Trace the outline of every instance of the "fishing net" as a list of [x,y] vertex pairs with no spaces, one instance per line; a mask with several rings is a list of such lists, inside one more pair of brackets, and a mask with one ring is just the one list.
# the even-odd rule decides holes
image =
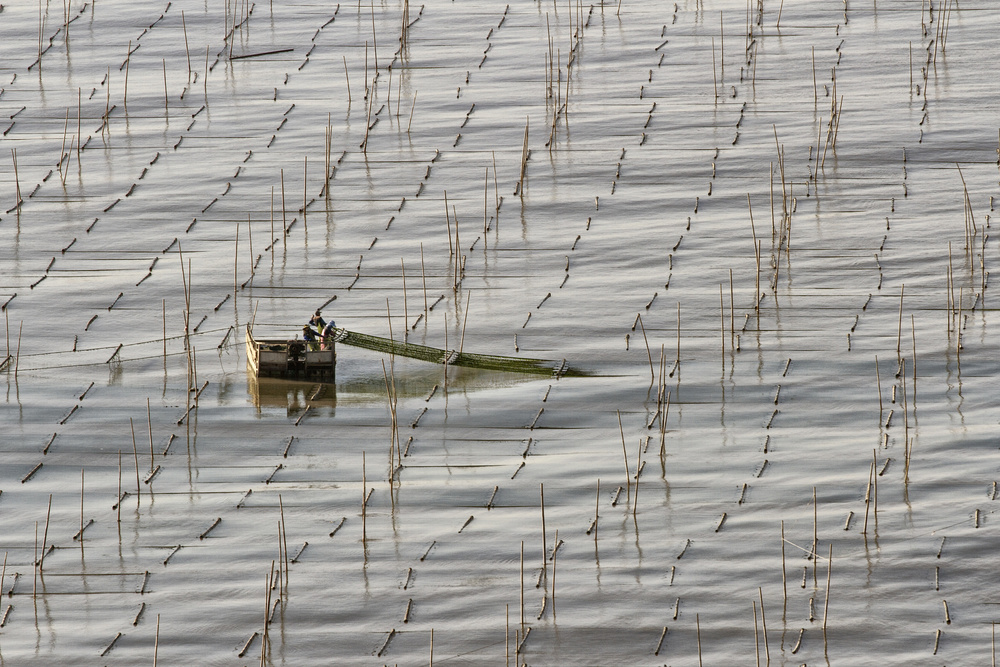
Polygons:
[[335,342],[383,353],[402,356],[439,364],[488,370],[545,375],[552,375],[556,377],[579,375],[580,373],[571,369],[565,361],[557,362],[537,359],[468,353],[444,350],[416,344],[401,342],[389,339],[337,328]]

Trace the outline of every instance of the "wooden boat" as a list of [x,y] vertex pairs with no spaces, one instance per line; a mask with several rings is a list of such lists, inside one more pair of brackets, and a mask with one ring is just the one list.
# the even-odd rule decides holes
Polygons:
[[293,379],[305,379],[326,382],[335,382],[336,355],[335,345],[331,340],[326,349],[319,349],[319,343],[293,339],[258,339],[254,337],[250,325],[246,330],[246,349],[248,374],[258,377],[269,377]]

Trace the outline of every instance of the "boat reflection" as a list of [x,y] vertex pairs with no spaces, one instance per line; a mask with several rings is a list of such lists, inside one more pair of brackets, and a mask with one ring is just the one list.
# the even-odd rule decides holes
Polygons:
[[309,407],[326,407],[332,410],[336,407],[336,384],[274,378],[259,378],[247,373],[247,391],[258,413],[261,413],[264,408],[285,408],[289,416],[297,415]]

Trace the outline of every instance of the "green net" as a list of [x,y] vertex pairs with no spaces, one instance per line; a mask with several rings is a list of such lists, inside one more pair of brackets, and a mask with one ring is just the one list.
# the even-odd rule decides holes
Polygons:
[[531,374],[552,375],[556,377],[581,375],[580,373],[570,368],[565,360],[558,362],[538,359],[479,354],[451,351],[398,341],[337,328],[336,342],[373,351],[413,358],[433,363],[488,370]]

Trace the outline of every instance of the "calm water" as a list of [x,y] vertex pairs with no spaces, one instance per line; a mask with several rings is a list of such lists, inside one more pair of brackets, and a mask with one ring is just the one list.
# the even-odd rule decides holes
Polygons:
[[[751,4],[726,1],[595,5],[484,2],[358,5],[102,2],[6,3],[0,16],[0,301],[5,319],[0,486],[0,548],[7,560],[0,588],[0,664],[219,664],[259,664],[268,616],[267,664],[853,664],[989,664],[998,595],[991,582],[997,489],[996,313],[988,284],[997,249],[989,227],[998,185],[997,8],[980,0],[951,10],[918,2]],[[553,379],[444,368],[340,346],[336,389],[246,377],[243,329],[252,318],[257,336],[294,336],[317,307],[343,327],[438,347],[567,361],[588,376]],[[383,361],[395,386],[399,449],[395,449]]]

